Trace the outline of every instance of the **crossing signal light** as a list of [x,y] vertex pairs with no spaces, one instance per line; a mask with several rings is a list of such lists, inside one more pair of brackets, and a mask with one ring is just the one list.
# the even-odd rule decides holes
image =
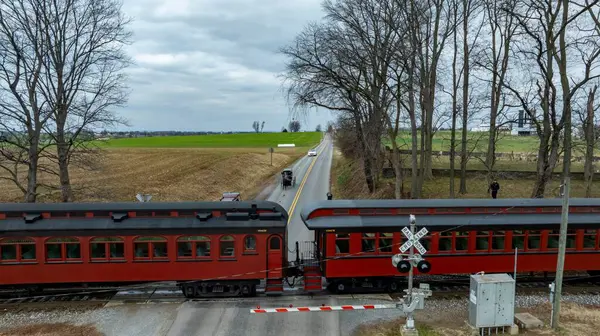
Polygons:
[[408,273],[410,270],[412,266],[409,261],[405,260],[401,260],[403,261],[398,262],[396,269],[401,273]]
[[431,264],[427,261],[426,260],[422,260],[417,263],[417,270],[421,273],[425,273],[423,274],[430,272],[431,268]]

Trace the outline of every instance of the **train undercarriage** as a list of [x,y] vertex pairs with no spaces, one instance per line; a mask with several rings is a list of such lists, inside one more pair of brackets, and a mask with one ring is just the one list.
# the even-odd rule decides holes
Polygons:
[[198,298],[221,297],[249,297],[256,296],[257,291],[257,287],[260,283],[260,280],[245,280],[243,281],[197,281],[181,282],[176,285],[181,288],[183,295],[187,298]]

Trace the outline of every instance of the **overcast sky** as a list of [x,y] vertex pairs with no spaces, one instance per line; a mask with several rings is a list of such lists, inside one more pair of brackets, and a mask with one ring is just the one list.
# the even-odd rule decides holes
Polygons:
[[[124,0],[124,12],[133,18],[134,43],[129,49],[135,65],[129,69],[131,93],[128,106],[118,112],[130,122],[132,127],[118,129],[204,131],[251,130],[253,120],[266,120],[265,130],[278,131],[292,119],[288,107],[281,91],[282,83],[276,76],[283,70],[285,59],[277,52],[280,47],[291,42],[309,21],[318,20],[322,15],[319,0]],[[303,125],[304,129],[314,129],[317,124],[323,124],[333,118],[327,110],[311,112]]]

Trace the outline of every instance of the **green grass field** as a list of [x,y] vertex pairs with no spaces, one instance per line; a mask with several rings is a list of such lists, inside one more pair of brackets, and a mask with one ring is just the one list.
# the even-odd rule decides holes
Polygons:
[[[511,153],[509,152],[522,153],[536,153],[538,148],[539,142],[537,136],[514,136],[502,134],[497,144],[496,152]],[[483,151],[487,151],[487,146],[488,138],[487,133],[468,132],[468,147],[471,151],[474,147],[476,152]],[[448,151],[450,148],[450,131],[438,131],[434,136],[432,146],[434,151]],[[398,144],[404,149],[410,149],[412,143],[410,132],[402,132],[397,139]],[[460,131],[457,131],[456,145],[460,147]]]
[[277,147],[278,144],[295,144],[296,147],[310,147],[316,145],[322,137],[322,133],[318,132],[299,132],[297,133],[258,133],[230,134],[207,135],[191,136],[174,136],[127,138],[113,139],[100,143],[100,146],[106,148],[260,148]]

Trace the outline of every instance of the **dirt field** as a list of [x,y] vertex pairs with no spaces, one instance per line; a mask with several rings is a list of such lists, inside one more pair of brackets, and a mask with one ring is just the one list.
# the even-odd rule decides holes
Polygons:
[[[519,335],[532,336],[584,336],[597,335],[600,327],[600,307],[585,306],[564,302],[561,306],[561,327],[558,332],[549,328],[550,308],[549,304],[542,305],[527,309],[517,309],[517,312],[528,312],[537,317],[545,323],[545,328],[530,331],[520,330]],[[470,336],[471,332],[466,325],[468,317],[466,311],[457,313],[450,310],[432,312],[420,311],[415,317],[416,325],[420,332],[420,336]],[[393,321],[361,326],[353,336],[399,336],[405,320],[401,319]]]
[[[277,149],[273,156],[273,166],[270,165],[270,154],[264,149],[225,148],[221,149],[188,148],[178,149],[148,149],[144,148],[126,149],[104,149],[104,154],[94,169],[90,171],[75,168],[70,171],[76,202],[135,201],[136,193],[144,193],[153,195],[152,201],[185,201],[218,200],[223,192],[241,192],[242,199],[252,199],[272,176],[286,166],[290,165],[306,152],[303,148],[287,149],[283,150]],[[20,202],[23,196],[11,182],[0,180],[0,202]],[[46,195],[40,197],[39,202],[56,201],[59,195],[57,191],[45,191]],[[42,181],[56,184],[56,180],[47,175],[41,175]]]

